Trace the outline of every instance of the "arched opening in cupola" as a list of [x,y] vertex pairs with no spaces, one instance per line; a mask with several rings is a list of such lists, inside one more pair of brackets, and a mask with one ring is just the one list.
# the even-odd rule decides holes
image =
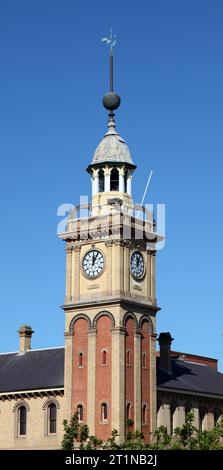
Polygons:
[[100,169],[98,174],[99,180],[99,192],[104,192],[105,187],[105,183],[104,172],[102,169]]
[[119,172],[117,168],[113,168],[111,172],[110,183],[110,190],[113,191],[118,191],[119,189]]

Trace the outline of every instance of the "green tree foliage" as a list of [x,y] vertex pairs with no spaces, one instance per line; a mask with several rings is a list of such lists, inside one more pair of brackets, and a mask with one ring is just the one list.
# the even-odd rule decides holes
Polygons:
[[211,431],[200,431],[196,429],[193,423],[193,413],[189,412],[186,416],[185,424],[181,427],[177,427],[174,431],[174,436],[169,435],[166,427],[161,426],[154,432],[154,443],[146,443],[142,432],[138,431],[133,431],[133,420],[128,420],[126,424],[127,430],[125,443],[118,445],[116,441],[119,435],[117,430],[113,428],[110,438],[105,442],[99,439],[95,436],[90,436],[88,426],[78,422],[77,413],[72,417],[69,424],[65,419],[63,423],[64,427],[64,434],[62,444],[62,449],[67,450],[72,450],[75,448],[82,450],[144,450],[148,449],[155,450],[223,450],[223,421],[215,426]]

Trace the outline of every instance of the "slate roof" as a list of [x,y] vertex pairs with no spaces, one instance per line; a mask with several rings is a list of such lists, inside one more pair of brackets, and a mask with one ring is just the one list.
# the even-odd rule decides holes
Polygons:
[[109,128],[108,132],[104,136],[97,147],[94,153],[92,163],[90,164],[96,164],[104,162],[125,163],[129,163],[127,164],[133,165],[131,154],[127,145],[123,138],[119,135],[115,128],[115,123],[111,122],[108,126]]
[[158,367],[157,374],[157,385],[160,389],[165,388],[179,390],[179,392],[187,391],[195,393],[202,393],[214,395],[222,395],[223,399],[223,374],[208,366],[181,360],[171,360],[172,368],[172,373],[170,374],[159,367],[159,358],[157,358],[157,363]]
[[28,351],[23,354],[16,353],[0,354],[0,393],[7,392],[34,390],[39,390],[55,388],[59,388],[64,386],[64,348],[55,348],[51,349],[34,350]]
[[[0,393],[34,390],[40,390],[56,388],[63,388],[64,384],[64,348],[51,348],[53,349],[32,350],[22,354],[16,353],[0,354]],[[215,370],[209,366],[192,363],[187,361],[172,359],[172,374],[168,373],[159,367],[159,358],[157,358],[157,385],[161,391],[162,388],[173,390],[178,390],[179,392],[188,391],[196,394],[203,393],[213,395],[223,396],[223,374]]]

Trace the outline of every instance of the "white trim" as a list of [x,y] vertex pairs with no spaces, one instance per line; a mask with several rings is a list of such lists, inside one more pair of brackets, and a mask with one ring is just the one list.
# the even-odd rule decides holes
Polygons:
[[9,395],[20,395],[24,393],[39,393],[43,392],[60,391],[64,391],[64,387],[60,388],[59,388],[41,389],[27,390],[17,391],[13,392],[13,391],[2,392],[1,391],[0,396]]
[[[46,350],[61,349],[65,349],[65,347],[63,346],[59,346],[57,347],[41,348],[37,349],[33,349],[25,351],[26,353],[28,352],[39,351]],[[20,352],[18,351],[14,351],[12,352],[6,352],[0,353],[0,355],[18,354],[20,354]]]

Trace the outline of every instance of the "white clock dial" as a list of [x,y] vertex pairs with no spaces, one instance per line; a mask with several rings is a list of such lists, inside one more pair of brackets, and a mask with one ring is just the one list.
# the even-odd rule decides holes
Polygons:
[[96,250],[89,250],[85,255],[82,262],[82,267],[84,272],[87,277],[92,278],[99,276],[102,272],[104,267],[104,259],[103,255],[100,251]]
[[137,279],[143,278],[142,277],[144,273],[144,260],[142,254],[138,251],[134,251],[131,256],[130,263],[130,267],[132,276]]

